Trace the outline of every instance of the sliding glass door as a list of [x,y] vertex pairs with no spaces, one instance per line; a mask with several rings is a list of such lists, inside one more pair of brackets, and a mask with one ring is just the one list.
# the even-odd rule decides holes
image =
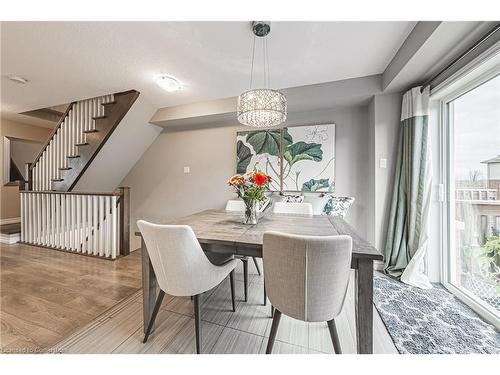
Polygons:
[[466,302],[491,320],[497,321],[500,317],[500,76],[496,75],[468,85],[443,102],[445,132],[443,150],[445,177],[444,185],[448,194],[448,203],[446,208],[444,228],[448,239],[444,242],[445,260],[445,285]]

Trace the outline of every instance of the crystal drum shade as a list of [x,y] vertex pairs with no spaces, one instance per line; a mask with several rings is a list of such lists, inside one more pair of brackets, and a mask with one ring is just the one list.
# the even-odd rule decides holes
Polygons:
[[269,89],[252,89],[241,94],[238,99],[237,112],[237,118],[239,122],[245,125],[256,127],[267,127],[276,126],[284,122],[287,116],[287,102],[285,97],[280,91]]

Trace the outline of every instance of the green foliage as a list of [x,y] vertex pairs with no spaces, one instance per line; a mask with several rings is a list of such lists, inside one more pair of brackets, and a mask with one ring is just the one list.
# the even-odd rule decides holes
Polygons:
[[256,154],[264,154],[266,153],[275,156],[279,156],[280,148],[280,140],[281,136],[279,128],[274,130],[265,130],[249,132],[247,135],[246,139],[249,144],[251,144]]
[[500,236],[491,236],[486,242],[484,246],[480,248],[477,255],[477,259],[479,264],[482,275],[497,282],[500,278]]
[[300,141],[301,142],[294,143],[288,146],[285,151],[283,156],[290,166],[290,167],[297,162],[303,160],[321,161],[323,152],[321,149],[321,145],[316,143],[307,143]]
[[[323,154],[322,145],[315,143],[308,143],[301,141],[293,143],[293,139],[287,128],[283,128],[283,159],[285,163],[283,170],[283,179],[286,179],[290,173],[293,165],[301,160],[318,162],[323,160]],[[279,129],[261,130],[248,132],[246,136],[246,140],[253,148],[256,154],[266,154],[279,157],[280,153],[281,133]],[[238,157],[237,173],[244,173],[247,169],[252,155],[250,149],[244,145],[242,141],[238,141],[237,149]],[[304,191],[316,191],[323,188],[330,188],[329,179],[324,179],[316,180],[312,179],[304,183],[302,189]],[[300,170],[295,172],[295,184],[298,185]],[[266,165],[266,172],[268,172],[268,167],[272,169],[272,165],[268,157]],[[274,174],[278,177],[281,172],[273,170]]]
[[320,180],[314,179],[312,179],[302,184],[302,191],[310,192],[314,192],[318,190],[319,189],[325,188],[329,188],[330,186],[329,179],[318,179]]
[[242,141],[238,141],[237,144],[237,173],[241,174],[245,173],[250,162],[252,157],[252,154],[250,148],[244,145]]

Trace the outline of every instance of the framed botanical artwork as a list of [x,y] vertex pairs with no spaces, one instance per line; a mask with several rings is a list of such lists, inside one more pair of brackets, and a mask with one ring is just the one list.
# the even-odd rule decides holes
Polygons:
[[291,127],[279,129],[268,129],[237,133],[237,173],[244,173],[251,170],[258,169],[273,177],[274,181],[270,190],[278,191],[326,192],[333,191],[335,183],[335,124],[330,124]]
[[281,139],[281,129],[269,129],[237,133],[237,173],[242,174],[257,169],[262,171],[273,178],[269,186],[272,191],[280,191],[280,185]]

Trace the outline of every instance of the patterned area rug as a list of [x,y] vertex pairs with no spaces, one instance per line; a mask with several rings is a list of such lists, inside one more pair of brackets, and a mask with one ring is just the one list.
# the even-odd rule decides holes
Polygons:
[[443,354],[500,353],[500,332],[493,326],[485,322],[472,310],[440,285],[436,284],[432,290],[422,290],[405,284],[384,275],[376,275],[374,279],[374,303],[399,352],[405,354]]

